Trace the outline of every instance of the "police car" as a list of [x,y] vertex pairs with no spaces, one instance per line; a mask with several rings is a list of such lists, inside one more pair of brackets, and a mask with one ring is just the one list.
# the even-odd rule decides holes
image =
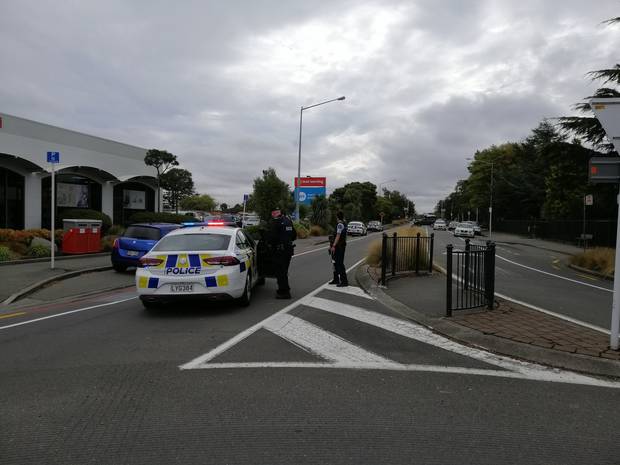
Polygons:
[[253,287],[265,281],[259,277],[256,248],[256,243],[240,228],[208,223],[201,225],[189,225],[171,232],[164,237],[145,255],[140,260],[140,266],[136,272],[135,280],[138,293],[145,308],[153,308],[158,304],[188,297],[203,297],[213,300],[236,299],[243,306],[249,305]]

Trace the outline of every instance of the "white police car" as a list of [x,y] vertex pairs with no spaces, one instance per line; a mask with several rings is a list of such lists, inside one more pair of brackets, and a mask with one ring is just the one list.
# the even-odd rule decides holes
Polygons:
[[137,290],[141,300],[146,308],[153,308],[158,304],[186,297],[204,297],[212,300],[237,299],[242,306],[249,305],[253,287],[260,281],[257,264],[256,244],[241,228],[225,226],[212,226],[207,224],[200,226],[187,226],[171,232],[160,240],[141,260],[135,276]]

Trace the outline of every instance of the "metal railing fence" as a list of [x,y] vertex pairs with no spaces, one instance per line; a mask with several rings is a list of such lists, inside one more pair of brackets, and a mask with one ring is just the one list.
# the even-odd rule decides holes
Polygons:
[[381,284],[385,286],[388,276],[394,276],[398,273],[405,272],[414,272],[417,274],[424,272],[432,273],[433,263],[434,234],[424,237],[419,233],[415,236],[398,236],[395,231],[392,236],[388,236],[385,232],[382,236],[381,261]]

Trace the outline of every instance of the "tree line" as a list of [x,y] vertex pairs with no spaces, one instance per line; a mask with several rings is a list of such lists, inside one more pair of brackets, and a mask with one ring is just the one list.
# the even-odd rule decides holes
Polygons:
[[[521,143],[508,142],[486,148],[475,153],[468,167],[469,176],[457,182],[453,192],[436,204],[435,213],[451,219],[466,219],[479,212],[479,220],[488,223],[489,213],[488,209],[492,203],[494,219],[544,220],[579,219],[583,213],[584,195],[591,194],[594,198],[594,205],[588,209],[588,217],[592,219],[614,219],[617,214],[616,194],[617,185],[593,185],[588,183],[588,161],[593,156],[617,156],[600,123],[593,115],[588,100],[594,97],[620,97],[620,63],[612,67],[589,72],[588,77],[602,83],[595,93],[572,107],[583,115],[561,117],[553,124],[547,120],[542,121]],[[620,23],[620,17],[604,21],[605,26]]]

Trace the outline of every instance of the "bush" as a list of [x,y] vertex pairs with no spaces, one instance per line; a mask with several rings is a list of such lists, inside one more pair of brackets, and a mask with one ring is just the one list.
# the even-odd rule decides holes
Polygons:
[[63,211],[59,219],[61,223],[65,219],[81,219],[102,220],[102,232],[106,232],[112,225],[112,221],[110,217],[106,214],[95,210],[87,209],[69,209]]
[[327,234],[326,230],[322,227],[318,225],[314,225],[310,227],[310,236],[323,236],[327,235]]
[[121,225],[113,225],[108,229],[107,234],[109,236],[121,236],[123,235],[125,231],[125,227]]
[[29,247],[27,254],[29,257],[36,258],[47,257],[51,256],[51,252],[50,248],[41,244],[37,245],[36,245]]
[[195,218],[191,215],[178,215],[173,213],[163,212],[139,212],[132,215],[129,219],[129,223],[178,223],[195,221],[197,222],[201,220]]
[[250,237],[256,241],[261,239],[261,231],[265,231],[264,230],[261,226],[255,225],[257,226],[245,226],[244,230]]
[[4,246],[0,246],[0,262],[8,261],[12,258],[11,252],[9,248]]
[[609,248],[598,247],[586,251],[586,252],[572,256],[570,260],[573,265],[579,266],[584,268],[602,273],[608,276],[614,276],[615,258],[615,249]]
[[309,231],[302,224],[295,222],[297,223],[294,223],[295,230],[297,234],[297,238],[300,239],[304,239],[308,237],[309,237]]
[[368,248],[367,254],[367,258],[366,263],[372,266],[379,266],[381,263],[382,240],[376,240],[371,242]]
[[115,239],[119,236],[113,235],[108,235],[101,238],[101,247],[102,251],[106,252],[110,252],[112,250]]
[[11,229],[0,229],[0,242],[7,242],[14,241],[15,234],[15,230]]

